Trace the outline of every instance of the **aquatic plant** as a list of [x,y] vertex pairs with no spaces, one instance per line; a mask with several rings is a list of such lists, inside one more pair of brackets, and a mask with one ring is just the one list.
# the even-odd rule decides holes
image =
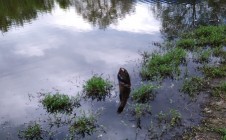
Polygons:
[[48,112],[53,113],[61,112],[62,113],[71,113],[73,109],[73,107],[79,107],[81,106],[79,102],[81,100],[77,97],[71,97],[71,98],[67,95],[62,94],[58,93],[54,94],[49,94],[45,95],[44,99],[41,101],[43,105],[47,110]]
[[212,55],[212,50],[208,49],[203,51],[201,49],[198,53],[197,51],[197,56],[196,61],[201,63],[208,62],[210,61],[211,53]]
[[199,44],[208,45],[206,44],[215,45],[220,45],[218,44],[226,43],[226,42],[224,42],[225,40],[226,35],[225,26],[202,26],[198,28],[194,31],[194,38],[196,38],[197,39]]
[[218,57],[222,57],[226,56],[226,52],[223,50],[223,46],[218,46],[220,47],[215,47],[213,50],[213,56]]
[[179,111],[174,109],[170,109],[170,114],[171,118],[170,125],[173,126],[181,124],[181,117],[182,117]]
[[141,72],[141,76],[145,79],[150,79],[152,80],[160,78],[172,77],[176,74],[179,75],[180,73],[179,65],[183,62],[184,62],[186,55],[186,51],[180,48],[175,48],[171,50],[164,54],[157,54],[153,53],[148,61],[142,68]]
[[176,46],[181,48],[190,50],[194,49],[195,45],[195,40],[193,39],[181,39],[177,41]]
[[95,99],[99,100],[97,101],[104,100],[108,94],[109,97],[110,95],[110,91],[112,88],[112,86],[110,82],[111,81],[105,80],[101,77],[96,75],[95,74],[92,78],[87,81],[86,82],[84,86],[83,85],[84,89],[85,97],[86,97],[90,98],[94,100]]
[[145,51],[141,52],[138,53],[142,56],[143,63],[146,63],[151,55],[149,52]]
[[167,116],[168,115],[162,112],[164,111],[160,111],[157,115],[157,118],[159,122],[163,122],[162,121],[166,122]]
[[206,77],[213,78],[218,78],[225,77],[226,75],[226,65],[220,65],[222,66],[214,67],[206,66],[202,68],[201,69],[201,70],[204,74]]
[[83,113],[82,116],[76,117],[73,123],[70,127],[69,129],[70,133],[72,136],[72,138],[75,134],[80,136],[85,137],[87,135],[91,135],[97,130],[98,126],[96,117],[92,114],[91,114],[88,116],[87,117],[85,113]]
[[42,136],[42,131],[44,130],[42,130],[40,125],[36,123],[32,125],[30,125],[25,129],[27,130],[19,131],[19,138],[25,139],[28,140],[38,140],[43,139]]
[[133,100],[137,101],[135,102],[143,103],[148,102],[150,100],[154,100],[155,96],[155,94],[153,90],[157,88],[158,87],[149,84],[147,85],[143,85],[140,87],[136,89],[132,92],[132,96]]
[[206,45],[210,45],[213,47],[219,46],[221,44],[226,44],[226,26],[224,25],[220,26],[201,26],[193,31],[183,35],[181,41],[180,39],[177,43],[177,46],[187,49],[194,49],[194,46],[202,47],[206,47]]
[[207,82],[203,79],[205,78],[197,77],[191,77],[190,79],[186,79],[183,83],[183,85],[181,91],[188,94],[188,95],[192,97],[196,95],[199,92],[204,90],[207,84]]
[[132,105],[131,110],[132,108],[132,113],[136,118],[140,118],[147,113],[150,114],[152,109],[151,110],[151,106],[147,104],[139,103],[134,103],[136,104]]
[[226,94],[226,82],[223,82],[218,85],[219,86],[214,87],[213,94],[215,96],[219,96],[221,94]]

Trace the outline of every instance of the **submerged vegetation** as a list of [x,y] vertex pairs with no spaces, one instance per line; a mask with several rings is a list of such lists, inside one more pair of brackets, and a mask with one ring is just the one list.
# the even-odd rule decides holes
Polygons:
[[213,51],[209,49],[205,50],[199,50],[198,48],[197,52],[196,52],[194,57],[196,58],[194,58],[195,60],[196,61],[200,63],[205,63],[209,62],[211,57],[212,52]]
[[91,98],[92,100],[97,99],[98,101],[103,100],[107,97],[105,96],[110,96],[110,92],[112,88],[112,86],[110,82],[111,81],[105,80],[101,77],[96,75],[95,74],[92,78],[87,81],[86,82],[84,86],[83,85],[84,89],[85,97]]
[[170,118],[171,116],[170,124],[171,126],[180,125],[181,123],[182,116],[181,115],[179,111],[174,109],[171,109],[170,112]]
[[151,110],[152,110],[150,105],[146,104],[139,103],[135,103],[135,105],[131,107],[134,108],[132,110],[134,111],[132,111],[136,118],[140,118],[147,113],[150,114],[151,114]]
[[36,123],[32,125],[30,125],[25,129],[27,130],[19,131],[19,137],[23,139],[30,140],[38,140],[43,139],[42,136],[42,131],[44,130],[42,130],[40,125]]
[[189,79],[187,79],[185,80],[182,87],[181,91],[188,94],[188,95],[193,97],[199,93],[200,92],[206,89],[204,88],[207,87],[208,84],[207,83],[203,78],[199,77],[193,77]]
[[169,112],[163,113],[163,111],[161,111],[157,114],[157,118],[160,124],[161,123],[167,123],[172,127],[177,126],[175,125],[180,125],[181,123],[182,116],[180,112],[179,111],[174,109],[170,109]]
[[82,116],[78,117],[75,118],[73,123],[70,127],[69,129],[70,131],[71,136],[72,134],[72,138],[73,138],[75,134],[80,136],[85,137],[87,135],[91,135],[97,130],[98,126],[96,118],[92,113],[90,116],[86,116],[83,112]]
[[53,113],[61,112],[62,113],[68,113],[72,112],[72,111],[74,107],[78,107],[80,106],[79,99],[80,98],[71,97],[71,98],[67,95],[57,93],[52,95],[50,94],[45,95],[44,99],[41,101],[43,105],[47,110],[48,112]]

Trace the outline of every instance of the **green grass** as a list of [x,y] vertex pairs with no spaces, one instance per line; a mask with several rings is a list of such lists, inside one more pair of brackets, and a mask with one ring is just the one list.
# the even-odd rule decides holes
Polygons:
[[176,46],[181,48],[190,50],[194,49],[195,45],[195,40],[193,39],[181,39],[177,41]]
[[19,137],[23,139],[30,140],[38,140],[42,139],[42,130],[40,125],[36,123],[32,125],[30,125],[26,128],[27,129],[23,131],[19,131]]
[[206,82],[204,79],[205,78],[195,77],[191,77],[190,79],[186,79],[183,84],[181,91],[188,94],[189,96],[193,97],[201,91],[203,91],[205,88],[207,83]]
[[132,111],[133,109],[132,113],[134,114],[136,118],[140,118],[144,115],[146,114],[144,113],[149,113],[150,115],[151,111],[151,106],[147,104],[139,103],[135,103],[135,105],[133,105],[133,107]]
[[207,66],[202,68],[201,70],[206,77],[213,78],[218,78],[225,77],[226,75],[226,65],[221,65],[223,66],[215,67],[211,67]]
[[55,94],[49,94],[45,95],[44,100],[43,98],[42,103],[44,107],[45,108],[46,108],[48,112],[53,113],[58,113],[56,112],[64,113],[68,113],[72,112],[73,108],[74,107],[78,107],[80,106],[79,99],[74,97],[73,99],[73,97],[71,98],[67,95],[57,93]]
[[213,93],[214,96],[218,96],[222,94],[226,94],[226,82],[222,82],[222,84],[221,82],[219,86],[218,84],[218,86],[214,88]]
[[181,124],[181,119],[182,117],[179,111],[174,109],[172,109],[171,108],[170,113],[171,118],[170,125],[173,126]]
[[96,75],[95,74],[92,78],[87,81],[86,82],[84,86],[83,85],[84,89],[85,97],[86,97],[90,98],[94,100],[95,99],[99,100],[97,101],[104,100],[108,94],[109,96],[110,94],[110,90],[112,89],[112,85],[111,84],[108,80],[105,80],[101,77]]
[[222,25],[224,26],[202,26],[196,29],[189,33],[184,34],[181,39],[177,42],[177,46],[180,47],[187,49],[194,49],[195,46],[201,47],[205,47],[207,45],[211,45],[212,47],[216,47],[222,44],[225,45],[226,43],[226,25]]
[[221,135],[221,140],[226,140],[226,128],[218,128],[216,129],[213,130]]
[[215,47],[213,50],[213,56],[218,57],[222,57],[226,56],[226,52],[223,50],[223,46],[218,46],[220,47]]
[[142,85],[142,86],[136,89],[132,92],[132,99],[136,101],[136,102],[143,103],[147,102],[151,100],[154,100],[155,94],[153,90],[157,88],[156,87],[152,85]]
[[226,43],[225,41],[226,33],[225,28],[226,26],[202,26],[200,27],[194,31],[194,36],[199,42],[199,44],[204,45],[210,44],[211,45],[218,45],[224,43]]
[[176,74],[177,75],[181,74],[180,73],[179,65],[185,60],[186,55],[186,51],[180,48],[175,48],[171,50],[164,54],[155,54],[157,53],[152,54],[152,55],[148,61],[145,65],[143,65],[141,72],[141,76],[145,79],[149,79],[154,80],[160,78],[172,77]]
[[171,127],[173,127],[177,125],[180,125],[181,123],[182,116],[180,112],[179,111],[174,109],[170,109],[168,113],[164,113],[161,111],[157,114],[157,118],[160,123],[161,123],[161,122],[170,124]]
[[208,50],[198,50],[196,54],[196,58],[197,56],[196,61],[202,63],[209,62],[210,61],[211,53],[212,55],[212,50],[210,49],[206,49]]
[[76,117],[73,123],[70,127],[69,130],[71,135],[72,133],[73,137],[75,134],[80,136],[85,137],[87,135],[92,135],[96,130],[98,126],[97,123],[96,117],[92,114],[90,116],[86,116],[84,113],[82,116]]
[[167,114],[166,114],[161,111],[157,114],[157,118],[159,122],[164,122],[162,121],[166,122],[167,116]]

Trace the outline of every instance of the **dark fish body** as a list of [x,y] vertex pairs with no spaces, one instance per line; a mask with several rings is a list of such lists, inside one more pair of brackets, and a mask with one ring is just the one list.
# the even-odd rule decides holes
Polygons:
[[120,113],[122,112],[126,104],[129,97],[129,96],[131,89],[131,85],[130,78],[129,74],[126,69],[122,68],[120,68],[118,73],[119,89],[120,93],[119,96],[120,100],[120,104],[118,108],[118,111],[116,112]]

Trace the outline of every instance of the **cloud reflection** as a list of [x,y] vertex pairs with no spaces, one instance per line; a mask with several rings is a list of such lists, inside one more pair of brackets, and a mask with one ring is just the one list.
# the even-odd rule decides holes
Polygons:
[[50,17],[50,22],[56,24],[58,27],[63,28],[67,27],[74,30],[74,31],[79,32],[87,32],[93,30],[92,26],[88,23],[84,21],[85,20],[74,11],[76,11],[74,7],[70,7],[70,8],[66,10],[62,10],[57,4],[54,11],[54,13],[52,13],[52,17]]
[[137,33],[145,34],[143,33],[149,34],[153,34],[159,31],[160,29],[160,21],[157,21],[154,17],[150,10],[150,6],[146,5],[140,3],[139,5],[139,2],[136,6],[136,11],[135,13],[131,15],[127,15],[124,19],[120,20],[118,24],[116,25],[111,25],[110,27],[113,29],[120,31],[123,31]]

